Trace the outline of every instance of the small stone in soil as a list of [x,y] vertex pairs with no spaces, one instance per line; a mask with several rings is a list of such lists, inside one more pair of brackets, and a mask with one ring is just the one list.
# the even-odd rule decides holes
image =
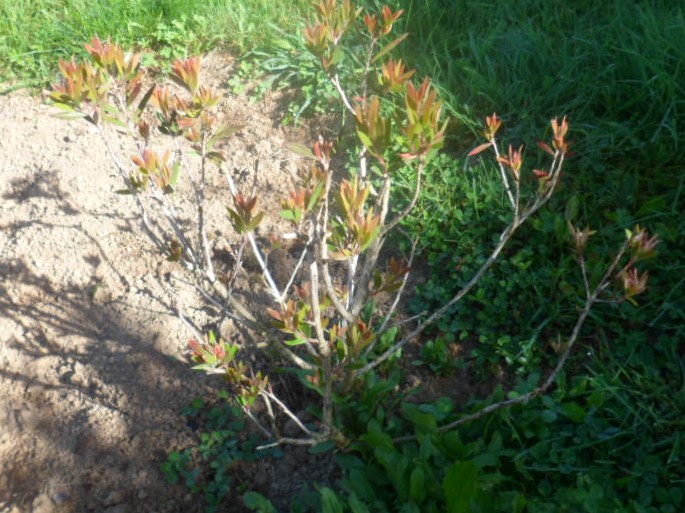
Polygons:
[[68,493],[64,492],[55,492],[51,497],[52,500],[55,505],[60,505],[70,500],[70,496]]
[[111,506],[119,504],[123,502],[124,498],[123,494],[119,491],[113,491],[108,494],[103,503],[106,506]]

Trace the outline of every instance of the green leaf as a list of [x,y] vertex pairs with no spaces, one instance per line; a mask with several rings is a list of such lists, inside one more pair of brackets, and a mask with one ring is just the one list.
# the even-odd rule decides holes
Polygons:
[[214,134],[211,139],[213,141],[217,141],[221,139],[224,139],[228,137],[241,130],[245,125],[231,125],[228,123],[223,123],[217,130]]
[[410,34],[405,33],[383,47],[383,49],[372,59],[372,63],[374,63],[381,59],[391,51],[403,41]]
[[285,344],[289,346],[295,346],[304,344],[308,341],[304,338],[300,337],[292,340],[290,340],[284,341]]
[[410,496],[411,500],[418,504],[422,503],[426,496],[425,477],[423,469],[420,467],[415,467],[412,472],[410,476]]
[[451,413],[454,409],[454,402],[451,398],[447,397],[440,397],[435,403],[436,414],[440,415],[445,416]]
[[310,148],[304,145],[296,143],[290,143],[285,147],[294,153],[303,157],[315,159],[315,155]]
[[113,116],[109,116],[105,115],[104,117],[103,115],[103,121],[122,128],[126,128],[127,127],[126,123],[125,123],[119,119]]
[[174,187],[176,186],[180,173],[181,167],[180,162],[177,161],[174,165],[173,168],[172,174],[170,180],[170,184]]
[[246,507],[252,510],[257,511],[260,513],[277,513],[276,509],[270,501],[259,493],[251,491],[244,494],[242,498],[244,503]]
[[348,497],[348,504],[352,512],[353,513],[372,513],[368,506],[359,500],[354,494],[353,494]]
[[330,58],[333,65],[337,65],[341,63],[344,57],[344,53],[339,47],[335,47],[335,48],[332,53]]
[[381,343],[383,347],[387,347],[394,342],[398,334],[399,330],[397,326],[393,326],[393,327],[385,331],[381,336]]
[[306,208],[307,208],[308,211],[312,209],[317,202],[324,188],[324,184],[322,183],[316,187],[311,196]]
[[487,466],[496,467],[499,463],[499,458],[497,454],[490,452],[484,452],[477,455],[473,458],[473,461],[479,469]]
[[363,469],[359,469],[355,468],[348,471],[345,487],[356,496],[367,503],[372,503],[376,498],[376,489],[370,482],[366,472],[373,473],[373,469],[378,468],[376,467],[367,466]]
[[549,409],[548,410],[544,410],[541,415],[543,420],[548,423],[554,422],[557,419],[558,415],[556,411]]
[[463,458],[468,456],[469,451],[467,446],[462,441],[460,437],[459,432],[455,430],[444,434],[440,437],[440,441],[449,457],[454,458]]
[[361,251],[365,251],[376,238],[380,231],[380,227],[378,227],[371,232],[367,234],[366,235],[365,240],[361,247]]
[[287,220],[294,221],[296,220],[296,216],[294,212],[291,210],[283,210],[279,212],[279,215],[283,218]]
[[360,140],[364,146],[368,148],[372,148],[373,147],[373,143],[369,136],[364,132],[360,130],[357,130],[357,134]]
[[256,214],[251,221],[247,227],[246,231],[250,232],[254,231],[261,222],[264,216],[264,212],[259,212],[261,213]]
[[471,513],[470,502],[476,497],[478,470],[477,465],[472,461],[457,461],[448,469],[443,482],[443,487],[446,499],[446,513]]
[[437,421],[435,415],[431,413],[422,413],[419,406],[408,403],[403,403],[402,408],[404,412],[414,425],[417,432],[433,434],[437,432]]
[[362,436],[362,440],[366,442],[374,448],[378,448],[383,447],[389,449],[394,449],[392,438],[381,430],[380,424],[375,420],[371,420],[368,425],[366,434]]
[[516,492],[512,499],[513,513],[523,513],[525,509],[527,502],[525,495],[520,493]]
[[584,421],[587,415],[587,411],[581,406],[575,402],[565,403],[562,407],[563,413],[565,415],[573,421],[579,423]]
[[338,498],[336,494],[330,488],[324,487],[319,490],[321,498],[322,508],[323,513],[343,513],[343,507]]
[[[73,104],[68,101],[61,101],[53,98],[50,105],[65,111],[70,112],[76,112],[77,110]],[[79,112],[83,118],[86,114]],[[57,113],[54,117],[61,117]]]
[[579,209],[579,198],[577,195],[573,195],[567,202],[565,208],[565,217],[566,221],[573,221],[577,217]]
[[211,161],[217,165],[221,165],[222,163],[226,161],[224,154],[220,151],[211,151],[206,154],[207,158]]
[[408,495],[406,473],[409,462],[408,458],[394,449],[389,449],[380,447],[375,449],[374,454],[379,463],[384,467],[387,473],[388,477],[391,481],[400,500],[405,500]]
[[[82,119],[86,117],[86,113],[75,111],[71,111],[67,112],[53,114],[53,117],[65,120],[69,120]],[[59,106],[59,104],[55,104],[55,106]]]
[[244,233],[245,229],[243,221],[239,214],[231,208],[227,208],[227,211],[232,223],[234,229],[239,233]]
[[328,452],[336,447],[336,442],[332,440],[328,440],[314,445],[309,448],[308,451],[311,454],[319,454],[323,453]]
[[139,103],[136,112],[136,117],[140,117],[148,102],[154,92],[156,85],[152,85],[145,94]]

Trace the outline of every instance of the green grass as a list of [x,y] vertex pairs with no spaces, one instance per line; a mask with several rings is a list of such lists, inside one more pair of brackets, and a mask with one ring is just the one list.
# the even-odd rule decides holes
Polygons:
[[310,9],[311,2],[306,0],[275,1],[271,0],[222,0],[222,9],[217,9],[215,21],[218,29],[228,43],[244,52],[258,47],[269,48],[273,45],[274,41],[280,37],[273,29],[275,25],[285,32],[297,32],[301,30],[303,21]]
[[448,103],[456,111],[465,111],[472,119],[494,110],[506,116],[511,131],[523,136],[556,114],[568,114],[580,133],[578,151],[593,161],[633,160],[632,152],[664,164],[683,161],[678,128],[685,118],[682,108],[685,97],[683,82],[685,54],[685,19],[681,3],[673,0],[644,4],[616,2],[605,4],[587,1],[569,3],[558,0],[512,0],[505,5],[492,0],[477,2],[445,2],[422,0],[402,0],[397,3],[406,9],[405,29],[412,34],[412,45],[407,45],[407,57],[439,84]]
[[[272,23],[288,30],[301,23],[300,14],[309,3],[303,0],[291,2],[271,2],[267,0],[210,0],[203,2],[189,2],[178,0],[130,0],[121,2],[73,0],[64,1],[48,0],[0,0],[0,80],[7,83],[36,87],[42,87],[53,78],[58,59],[83,53],[83,44],[94,35],[104,38],[109,37],[127,47],[140,47],[158,51],[162,59],[204,51],[217,46],[243,51],[262,45],[270,45],[272,32],[266,28]],[[0,92],[6,88],[0,85]]]
[[[406,28],[412,35],[412,45],[407,45],[407,58],[438,83],[450,108],[475,118],[496,110],[505,120],[507,137],[524,141],[530,146],[552,115],[567,114],[572,122],[576,156],[567,166],[567,195],[576,194],[581,206],[577,221],[610,231],[640,223],[659,233],[663,240],[658,267],[653,274],[651,297],[643,299],[644,309],[631,313],[647,323],[653,341],[661,334],[683,335],[685,300],[683,288],[674,287],[685,263],[683,212],[685,208],[685,147],[681,136],[685,122],[685,15],[680,1],[661,1],[644,4],[625,2],[598,3],[526,0],[508,2],[505,10],[499,2],[440,2],[410,0],[398,2],[407,9]],[[456,148],[472,146],[467,129],[453,131]]]
[[[579,220],[597,226],[616,225],[622,229],[638,221],[659,232],[663,238],[661,271],[655,275],[654,286],[659,288],[659,296],[669,300],[658,313],[661,319],[683,305],[683,294],[673,293],[671,275],[680,276],[685,255],[682,245],[685,225],[680,214],[685,209],[684,184],[685,152],[682,135],[685,124],[685,16],[681,1],[667,0],[647,3],[543,0],[511,0],[504,5],[493,0],[476,2],[457,1],[401,0],[396,3],[406,9],[403,28],[411,34],[412,44],[405,46],[405,57],[438,84],[450,111],[461,114],[460,119],[479,119],[495,110],[504,118],[509,139],[526,142],[531,149],[552,116],[567,114],[572,124],[575,156],[567,167],[567,180],[573,193],[579,196],[581,207]],[[463,123],[452,130],[452,143],[458,152],[474,146],[473,124]],[[667,322],[682,324],[685,318],[678,316]]]
[[[594,256],[607,258],[610,246],[620,241],[623,229],[639,223],[658,233],[663,241],[651,270],[651,288],[638,307],[606,305],[594,311],[569,372],[576,375],[590,374],[592,384],[606,393],[605,409],[597,412],[585,435],[562,437],[535,424],[539,405],[511,412],[511,428],[521,432],[521,462],[543,469],[543,455],[530,455],[526,446],[553,447],[560,454],[573,455],[575,445],[601,439],[601,430],[621,432],[620,444],[601,443],[596,458],[582,461],[583,471],[557,474],[553,467],[526,475],[531,481],[522,492],[532,500],[526,511],[560,511],[550,506],[555,502],[568,503],[563,494],[600,486],[611,496],[611,506],[587,511],[678,511],[683,497],[670,498],[669,493],[681,487],[682,462],[678,421],[685,413],[684,402],[675,399],[683,390],[685,323],[685,295],[682,278],[685,267],[685,148],[682,137],[685,120],[685,17],[680,1],[598,3],[526,0],[463,2],[401,0],[395,3],[407,10],[403,29],[411,33],[411,44],[405,46],[404,56],[424,74],[433,78],[450,110],[461,122],[451,126],[451,149],[459,157],[476,144],[478,120],[495,111],[505,119],[505,138],[528,145],[527,157],[534,161],[535,145],[552,116],[567,114],[572,124],[575,156],[567,165],[564,191],[512,243],[503,262],[486,277],[476,291],[440,323],[439,344],[465,336],[478,342],[469,362],[488,376],[488,364],[502,365],[525,376],[555,359],[545,342],[557,332],[568,333],[577,309],[565,293],[580,288],[577,267],[564,241],[566,201],[575,196],[580,207],[573,221],[600,230]],[[461,259],[482,257],[493,244],[485,236],[501,227],[501,194],[491,188],[498,180],[483,169],[479,182],[463,171],[464,160],[441,162],[428,178],[414,222],[428,245],[427,260],[435,271],[414,299],[417,312],[443,303],[473,271],[474,262]],[[450,370],[448,350],[423,355],[432,368]],[[487,426],[479,423],[466,430],[479,440]]]

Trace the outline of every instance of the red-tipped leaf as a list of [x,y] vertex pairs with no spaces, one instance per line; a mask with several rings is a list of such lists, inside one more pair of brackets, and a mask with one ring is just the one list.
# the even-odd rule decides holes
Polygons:
[[480,153],[492,146],[492,142],[488,142],[480,145],[475,148],[468,153],[468,157],[472,157],[479,154]]

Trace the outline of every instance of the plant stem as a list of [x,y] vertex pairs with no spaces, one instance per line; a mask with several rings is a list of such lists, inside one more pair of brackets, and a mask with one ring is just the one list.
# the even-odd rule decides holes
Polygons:
[[[283,295],[279,290],[268,268],[256,242],[253,233],[248,231],[245,235],[250,243],[255,259],[257,260],[264,277],[270,289],[271,296],[274,298],[282,309],[284,306],[284,299]],[[224,172],[232,195],[237,196],[237,189],[232,178],[224,168]]]
[[160,190],[153,190],[153,197],[159,204],[163,214],[178,239],[184,245],[184,251],[188,256],[192,265],[194,270],[201,270],[191,243],[186,237],[177,220],[177,216],[173,207],[164,197]]
[[204,205],[205,201],[206,175],[207,154],[206,143],[207,134],[203,134],[201,148],[201,158],[200,181],[198,192],[198,235],[200,244],[204,255],[205,263],[205,271],[210,282],[216,281],[216,277],[212,260],[211,252],[206,234],[205,225]]
[[[384,238],[378,234],[364,255],[364,260],[361,273],[357,285],[357,292],[350,302],[350,311],[353,318],[358,318],[368,298],[369,293],[368,287],[371,280],[379,258],[380,252],[384,244]],[[386,172],[380,198],[380,226],[383,226],[389,209],[389,199],[392,180],[389,173]]]
[[493,147],[500,172],[502,181],[503,184],[511,205],[513,209],[517,206],[513,196],[507,176],[506,170],[504,168],[503,164],[500,160],[500,154],[499,149],[497,145],[496,139],[493,137],[490,141]]
[[312,436],[315,434],[308,429],[296,415],[281,401],[276,395],[269,391],[263,391],[262,394],[266,396],[277,404],[286,415],[293,420],[296,424],[302,431],[308,435]]
[[319,352],[321,356],[321,368],[323,375],[324,384],[323,401],[323,413],[324,433],[327,434],[333,431],[333,404],[332,397],[333,393],[332,358],[331,349],[329,343],[326,339],[322,323],[320,305],[318,265],[315,258],[310,257],[310,266],[309,266],[311,290],[311,304],[315,330],[318,343]]
[[511,237],[518,226],[512,222],[502,233],[497,245],[491,254],[475,275],[471,279],[454,297],[430,316],[411,332],[371,362],[354,372],[354,377],[360,377],[367,373],[389,358],[403,347],[407,343],[418,335],[426,328],[444,315],[450,308],[464,297],[478,282],[494,263],[502,250]]
[[339,94],[345,106],[349,112],[353,115],[355,115],[355,111],[348,98],[340,83],[339,77],[336,73],[335,75],[331,77],[331,81],[335,87]]
[[286,299],[290,288],[294,282],[295,278],[301,267],[307,255],[309,246],[311,239],[306,243],[308,244],[304,248],[292,273],[286,285],[283,290],[282,295],[282,302]]
[[113,150],[107,136],[99,125],[94,125],[101,139],[105,145],[106,149],[118,172],[133,197],[140,212],[144,228],[150,238],[160,251],[164,251],[165,247],[153,229],[145,208],[137,191],[131,183],[122,164]]
[[495,262],[502,250],[518,228],[524,223],[548,201],[558,182],[564,160],[564,153],[556,152],[554,160],[550,170],[550,184],[547,190],[536,198],[532,205],[519,216],[518,197],[514,200],[514,218],[502,233],[496,246],[486,261],[466,285],[450,300],[432,314],[416,328],[402,339],[371,362],[354,372],[353,377],[358,377],[367,373],[392,356],[411,340],[421,333],[430,325],[446,314],[451,307],[458,302],[472,289]]
[[332,173],[327,168],[326,180],[323,195],[323,206],[321,209],[321,219],[318,219],[315,228],[315,235],[319,241],[316,254],[322,265],[322,272],[325,288],[338,314],[348,323],[354,323],[356,319],[352,315],[346,306],[341,301],[333,285],[330,273],[327,242],[327,229],[329,218],[329,202],[332,179]]

